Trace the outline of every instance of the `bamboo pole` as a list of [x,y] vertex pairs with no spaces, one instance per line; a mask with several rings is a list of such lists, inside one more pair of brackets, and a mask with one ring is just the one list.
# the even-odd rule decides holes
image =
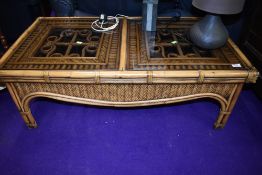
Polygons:
[[120,59],[119,70],[125,70],[126,66],[126,61],[127,57],[126,59],[127,47],[127,19],[125,18],[123,18],[123,24],[122,31],[121,40],[121,44]]
[[[98,73],[100,77],[101,78],[139,78],[148,77],[148,71],[92,71],[66,71],[54,70],[50,71],[32,70],[0,70],[0,76],[3,77],[42,77],[48,73],[49,77],[55,77],[78,78],[87,78],[96,77]],[[238,78],[247,78],[247,77],[249,73],[246,71],[237,70],[233,71],[219,70],[213,71],[215,70],[200,70],[202,71],[194,70],[187,70],[183,71],[149,71],[152,72],[152,77],[155,78],[169,78],[178,77],[183,78],[192,77],[199,78],[200,74],[206,78],[208,77],[211,78],[221,77]]]

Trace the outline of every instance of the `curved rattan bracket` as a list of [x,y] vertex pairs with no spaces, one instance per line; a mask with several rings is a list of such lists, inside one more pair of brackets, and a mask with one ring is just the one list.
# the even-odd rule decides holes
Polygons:
[[[198,99],[203,98],[211,98],[219,102],[220,103],[221,111],[215,124],[215,127],[223,127],[223,125],[221,122],[225,114],[224,112],[226,109],[227,103],[226,99],[221,96],[217,94],[209,93],[198,94],[179,97],[169,98],[163,99],[159,99],[144,101],[122,102],[117,102],[101,100],[90,99],[86,99],[77,97],[67,96],[53,93],[43,92],[36,92],[34,93],[28,94],[22,101],[22,105],[24,110],[27,111],[26,114],[33,118],[31,113],[30,110],[29,104],[32,99],[39,97],[44,97],[53,99],[61,101],[78,103],[81,104],[95,105],[104,106],[125,107],[131,107],[146,106],[163,104],[167,104],[181,102],[185,101]],[[36,128],[36,123],[35,123],[31,125]],[[30,124],[27,125],[30,127]]]

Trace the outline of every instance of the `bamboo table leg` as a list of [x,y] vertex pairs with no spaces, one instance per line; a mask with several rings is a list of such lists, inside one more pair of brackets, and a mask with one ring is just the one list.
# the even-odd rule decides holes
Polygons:
[[19,111],[24,121],[28,127],[32,128],[36,128],[37,126],[36,122],[34,118],[31,113],[29,106],[29,104],[23,104],[18,95],[15,89],[11,83],[7,83],[6,85]]
[[225,111],[221,110],[217,121],[216,122],[214,126],[216,128],[223,128],[227,122],[230,115],[233,109],[240,94],[243,86],[243,84],[239,84],[239,86],[238,84],[231,99],[229,99],[229,102],[227,106]]

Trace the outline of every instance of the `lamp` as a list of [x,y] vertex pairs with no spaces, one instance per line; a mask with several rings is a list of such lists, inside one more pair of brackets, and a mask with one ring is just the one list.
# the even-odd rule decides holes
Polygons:
[[228,37],[228,33],[227,30],[222,22],[220,16],[218,15],[223,14],[236,14],[241,12],[243,8],[245,0],[193,0],[192,5],[199,9],[204,11],[209,12],[203,19],[193,25],[190,30],[189,33],[190,38],[193,43],[198,46],[205,49],[213,49],[218,48],[222,46],[226,43]]
[[143,0],[143,30],[146,31],[156,31],[156,26],[157,14],[158,0]]

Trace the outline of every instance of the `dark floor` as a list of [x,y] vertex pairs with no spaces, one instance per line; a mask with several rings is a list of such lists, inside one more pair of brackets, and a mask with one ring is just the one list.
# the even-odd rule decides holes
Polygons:
[[188,174],[233,175],[262,175],[262,103],[251,90],[243,91],[225,128],[221,130],[213,130],[212,127],[219,110],[217,103],[203,100],[163,106],[144,108],[121,109],[117,108],[99,108],[91,106],[78,105],[69,103],[64,103],[43,99],[36,101],[30,106],[39,126],[36,130],[26,128],[8,92],[5,90],[0,92],[0,175],[42,175],[75,174],[80,175],[84,174],[93,175],[176,175]]

